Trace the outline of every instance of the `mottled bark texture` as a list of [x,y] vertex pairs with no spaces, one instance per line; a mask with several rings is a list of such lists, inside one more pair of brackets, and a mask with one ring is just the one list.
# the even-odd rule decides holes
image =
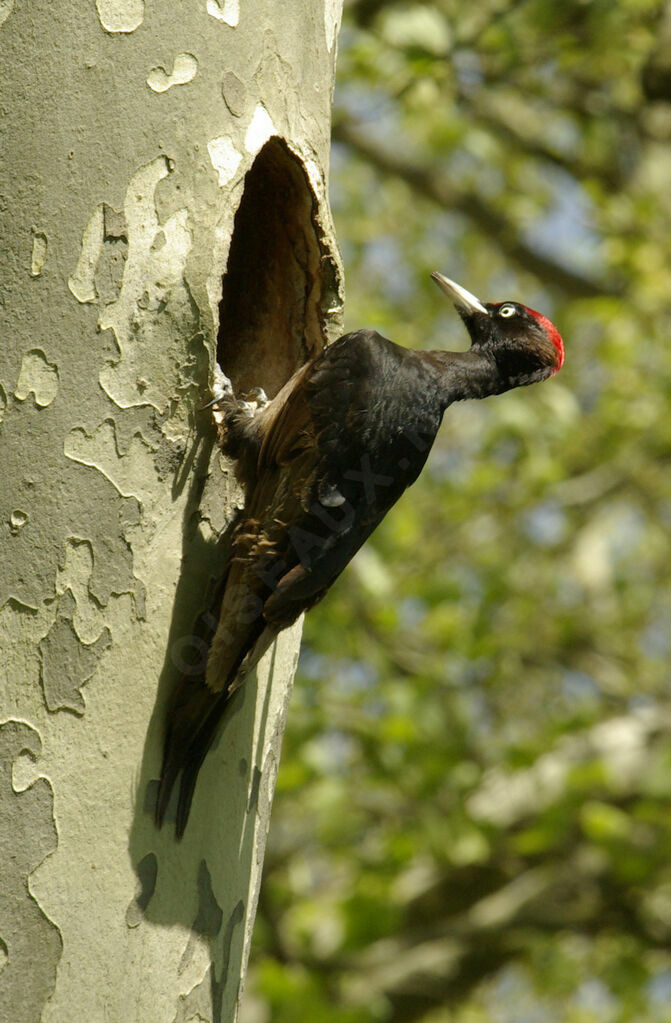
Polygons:
[[36,5],[5,0],[0,6],[0,104],[4,131],[0,186],[0,450],[2,455],[0,613],[0,783],[2,884],[0,894],[0,1021],[233,1021],[250,941],[284,718],[299,644],[299,629],[284,634],[240,693],[221,737],[203,766],[185,839],[177,845],[170,825],[157,833],[153,820],[165,704],[181,666],[203,656],[197,628],[227,555],[226,536],[241,501],[230,467],[216,452],[210,414],[197,411],[207,397],[216,354],[239,386],[260,384],[271,394],[336,331],[341,278],[326,196],[331,101],[340,0],[200,0],[196,5],[145,5],[142,0],[96,0],[95,4]]

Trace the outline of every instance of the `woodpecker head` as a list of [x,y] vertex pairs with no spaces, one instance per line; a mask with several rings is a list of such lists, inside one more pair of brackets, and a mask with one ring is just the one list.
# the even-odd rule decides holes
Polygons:
[[512,301],[484,304],[468,291],[443,275],[433,272],[431,277],[452,301],[466,326],[473,346],[490,353],[495,360],[500,374],[509,381],[511,386],[521,386],[545,379],[559,371],[564,361],[564,345],[559,331],[545,316],[521,304]]

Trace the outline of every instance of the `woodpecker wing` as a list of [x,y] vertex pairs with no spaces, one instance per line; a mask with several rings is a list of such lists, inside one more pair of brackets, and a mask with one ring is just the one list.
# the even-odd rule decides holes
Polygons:
[[[437,404],[423,407],[419,397],[426,391],[424,376],[416,371],[416,354],[397,347],[373,331],[359,331],[341,338],[296,376],[259,417],[260,442],[256,480],[250,492],[241,533],[258,531],[256,541],[244,557],[258,575],[259,566],[271,569],[272,583],[262,611],[268,626],[283,629],[319,600],[403,491],[418,476],[443,415]],[[219,652],[213,647],[212,661],[219,660]],[[408,400],[399,406],[398,393]]]

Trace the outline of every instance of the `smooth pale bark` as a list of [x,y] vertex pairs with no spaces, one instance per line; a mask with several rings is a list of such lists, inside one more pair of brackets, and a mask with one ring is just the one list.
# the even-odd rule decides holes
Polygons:
[[[207,0],[179,5],[120,0],[44,5],[5,0],[0,5],[0,105],[4,129],[0,181],[0,452],[1,459],[0,688],[0,1019],[17,1023],[91,1021],[226,1021],[234,1019],[248,953],[284,720],[299,644],[299,626],[282,635],[237,699],[229,721],[202,769],[185,838],[176,844],[170,821],[159,834],[152,823],[165,705],[181,664],[199,650],[192,631],[226,558],[225,535],[241,498],[229,466],[216,453],[210,414],[200,413],[218,350],[236,381],[263,383],[272,392],[335,328],[341,280],[326,196],[331,101],[340,0]],[[235,230],[235,292],[218,308]],[[245,194],[246,214],[234,220]]]

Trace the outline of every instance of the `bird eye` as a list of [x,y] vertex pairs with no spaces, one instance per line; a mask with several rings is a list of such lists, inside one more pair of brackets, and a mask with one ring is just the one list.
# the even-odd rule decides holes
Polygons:
[[505,304],[499,308],[499,314],[501,317],[508,318],[516,314],[516,309],[514,305],[509,304]]

